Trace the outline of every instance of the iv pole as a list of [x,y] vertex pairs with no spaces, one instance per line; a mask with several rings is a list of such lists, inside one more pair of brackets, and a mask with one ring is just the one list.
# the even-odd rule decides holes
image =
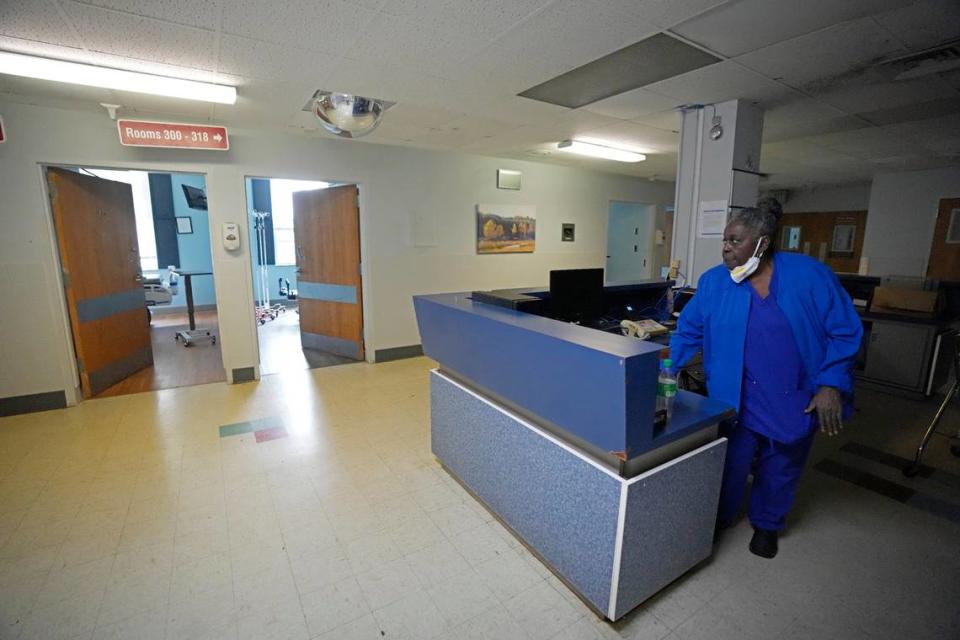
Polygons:
[[268,321],[276,319],[282,309],[281,305],[271,306],[269,292],[269,277],[266,262],[266,247],[265,226],[272,213],[253,210],[251,214],[254,219],[254,227],[256,231],[258,251],[258,275],[257,290],[258,304],[255,309],[256,320],[261,326]]

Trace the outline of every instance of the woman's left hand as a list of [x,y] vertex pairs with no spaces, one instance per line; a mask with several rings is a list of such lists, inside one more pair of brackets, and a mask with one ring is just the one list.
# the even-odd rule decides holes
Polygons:
[[808,414],[816,411],[821,427],[821,431],[829,436],[834,436],[839,434],[842,428],[842,404],[841,395],[837,388],[822,386],[813,397],[805,411]]

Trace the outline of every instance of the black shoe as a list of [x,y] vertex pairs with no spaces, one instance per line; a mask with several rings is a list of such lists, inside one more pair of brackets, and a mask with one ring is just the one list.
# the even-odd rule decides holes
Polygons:
[[771,559],[777,555],[778,551],[778,532],[775,530],[770,530],[754,528],[754,534],[749,545],[749,550],[754,554],[760,557]]

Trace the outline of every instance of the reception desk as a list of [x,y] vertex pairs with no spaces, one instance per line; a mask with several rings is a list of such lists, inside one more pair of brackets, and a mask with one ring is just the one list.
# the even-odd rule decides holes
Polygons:
[[615,621],[710,555],[726,441],[718,436],[718,423],[733,414],[730,407],[700,396],[679,391],[671,421],[658,429],[653,425],[660,346],[555,320],[479,300],[469,293],[417,296],[414,301],[424,352],[440,364],[431,374],[431,447],[443,466],[598,614]]

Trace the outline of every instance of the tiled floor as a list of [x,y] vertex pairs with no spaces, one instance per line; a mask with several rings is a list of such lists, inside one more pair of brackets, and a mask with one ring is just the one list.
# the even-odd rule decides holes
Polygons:
[[261,375],[269,375],[303,369],[319,368],[355,362],[351,359],[317,349],[308,349],[302,348],[298,313],[295,302],[275,319],[257,327],[260,353],[260,367]]
[[[438,467],[429,450],[426,359],[372,365],[358,364],[271,376],[256,384],[191,387],[90,401],[74,409],[0,419],[0,638],[272,639],[493,638],[793,639],[960,638],[960,525],[812,469],[807,472],[792,525],[774,562],[747,553],[748,526],[742,522],[721,539],[712,560],[675,583],[622,622],[611,626],[595,617]],[[905,456],[932,406],[863,393],[862,410],[850,432],[859,442]],[[960,464],[946,453],[946,438],[935,439],[930,463],[959,476]],[[836,455],[840,440],[818,442],[813,461]],[[935,477],[904,482],[923,490]],[[218,427],[260,420],[251,429]],[[269,429],[274,436],[257,443],[256,433]],[[957,425],[958,411],[952,411],[945,424]]]

